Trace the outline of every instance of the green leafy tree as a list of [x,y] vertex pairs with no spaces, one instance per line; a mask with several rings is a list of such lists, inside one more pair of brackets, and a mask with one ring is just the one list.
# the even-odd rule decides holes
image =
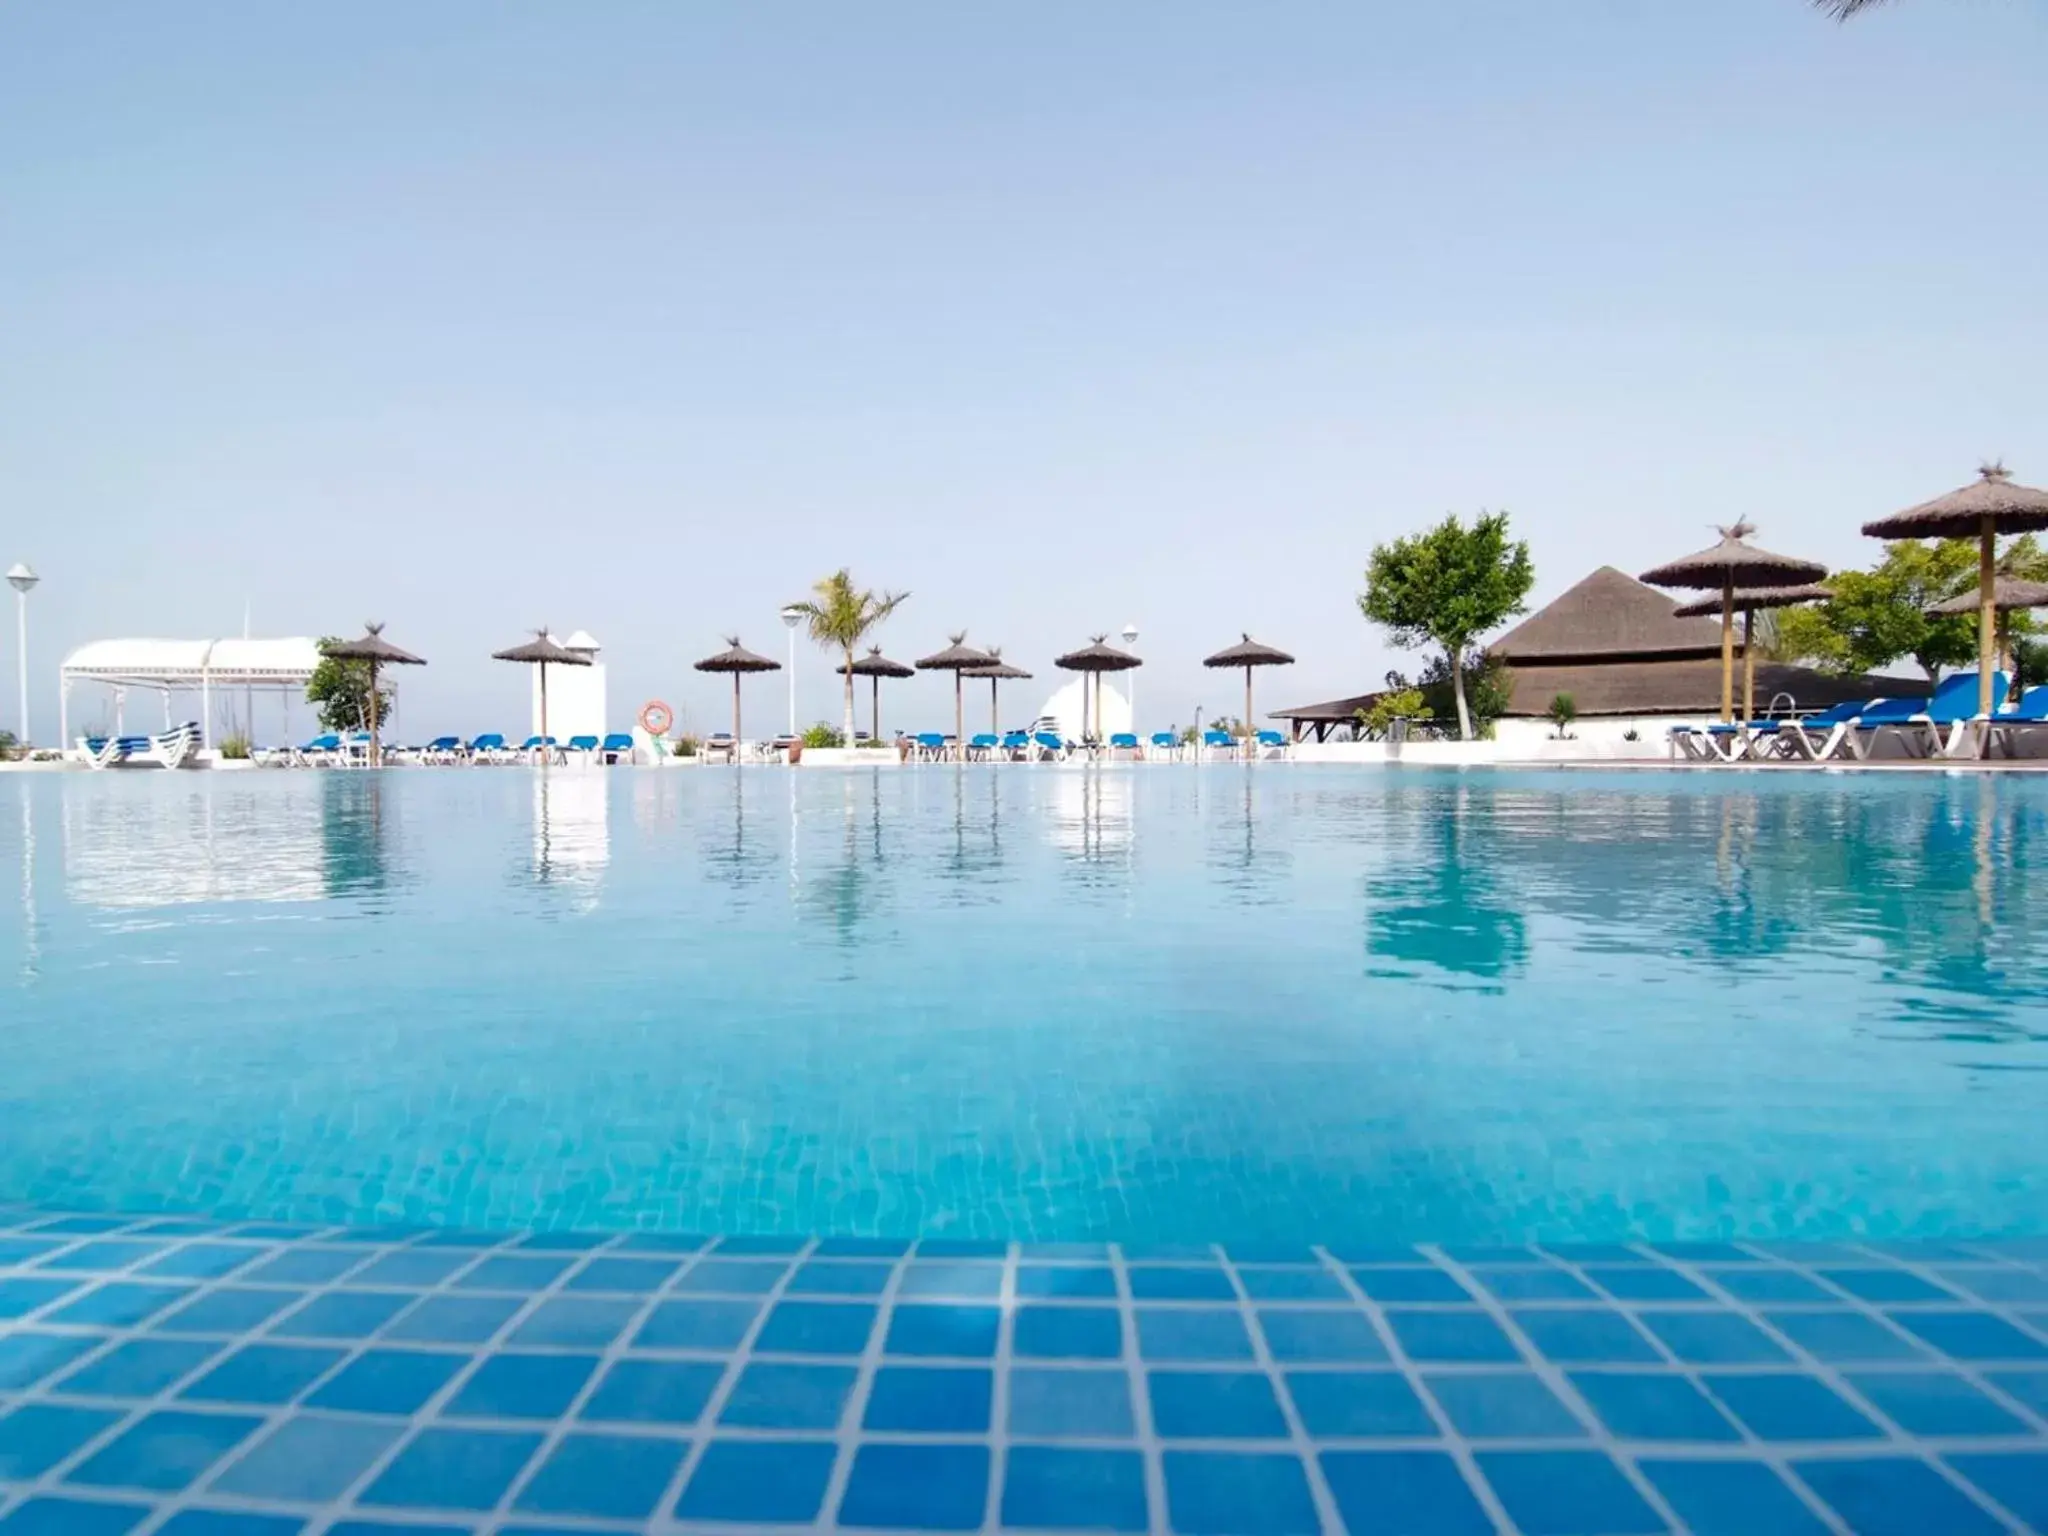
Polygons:
[[814,598],[791,605],[808,620],[808,635],[823,648],[840,650],[844,660],[844,740],[852,740],[855,733],[855,679],[852,670],[856,651],[873,631],[909,596],[856,588],[849,569],[843,568],[813,585]]
[[1566,739],[1571,726],[1577,718],[1575,698],[1570,692],[1558,692],[1551,700],[1546,713],[1556,728],[1558,739]]
[[[305,699],[316,707],[318,719],[323,729],[332,733],[368,729],[371,673],[369,661],[323,656],[308,680]],[[377,718],[381,721],[390,719],[395,692],[388,686],[377,688]],[[342,643],[333,636],[321,641],[322,646]]]
[[1393,687],[1376,697],[1370,707],[1357,711],[1358,727],[1367,739],[1384,739],[1390,732],[1395,721],[1425,722],[1434,718],[1434,712],[1419,689],[1406,685],[1404,678],[1399,687]]
[[1387,628],[1395,644],[1411,649],[1432,643],[1442,648],[1462,739],[1473,737],[1472,714],[1466,691],[1466,654],[1478,638],[1523,610],[1535,577],[1526,542],[1509,540],[1506,513],[1481,513],[1468,529],[1454,513],[1430,530],[1374,548],[1367,573],[1367,591],[1357,600],[1365,617]]
[[802,735],[802,746],[808,750],[819,750],[840,748],[845,745],[846,739],[839,729],[825,722],[818,722],[807,728]]

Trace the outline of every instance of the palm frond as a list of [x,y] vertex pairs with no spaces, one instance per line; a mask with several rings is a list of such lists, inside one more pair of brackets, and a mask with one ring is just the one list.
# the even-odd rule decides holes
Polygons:
[[1885,2],[1882,0],[1812,0],[1815,5],[1834,19],[1840,21],[1846,21],[1860,12]]

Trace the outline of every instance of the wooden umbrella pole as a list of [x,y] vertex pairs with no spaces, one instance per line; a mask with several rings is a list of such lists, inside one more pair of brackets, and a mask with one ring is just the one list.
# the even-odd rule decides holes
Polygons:
[[736,669],[733,673],[733,748],[731,754],[731,760],[736,767],[739,761],[741,720],[740,674]]
[[954,739],[955,754],[959,759],[964,760],[965,756],[964,723],[964,683],[960,667],[953,668],[956,681],[956,727]]
[[379,736],[377,685],[377,663],[373,656],[369,662],[369,698],[368,703],[370,738],[370,750],[369,759],[372,766],[380,766],[381,758]]
[[1245,714],[1244,719],[1246,755],[1253,755],[1250,750],[1254,739],[1252,726],[1253,698],[1253,681],[1252,668],[1248,663],[1245,669]]
[[1721,663],[1720,721],[1724,724],[1732,722],[1733,646],[1733,570],[1730,566],[1724,574],[1721,641]]
[[1980,550],[1979,569],[1980,621],[1978,715],[1988,717],[1993,710],[1993,677],[1996,657],[1995,524],[1993,516],[1985,515],[1980,521]]
[[1755,609],[1747,606],[1744,611],[1744,629],[1743,633],[1744,655],[1743,720],[1746,727],[1754,718],[1754,621]]
[[991,734],[1000,738],[998,694],[999,680],[991,676]]
[[546,741],[549,735],[547,681],[547,665],[545,661],[540,663],[539,674],[541,713],[542,760],[544,765],[547,760]]
[[881,739],[879,728],[879,673],[871,678],[871,738],[878,743]]

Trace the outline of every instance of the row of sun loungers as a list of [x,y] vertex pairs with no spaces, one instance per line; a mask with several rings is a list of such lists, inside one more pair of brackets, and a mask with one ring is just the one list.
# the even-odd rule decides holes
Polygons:
[[1993,677],[1993,711],[1989,716],[1978,713],[1978,675],[1970,671],[1943,680],[1928,699],[1881,699],[1843,704],[1807,717],[1671,729],[1674,753],[1692,761],[1729,763],[1775,761],[1868,761],[1893,745],[1908,759],[1958,759],[2017,754],[2020,743],[2048,729],[2048,688],[2034,688],[2015,708],[2005,708],[2011,679],[2002,672]]
[[201,731],[197,722],[188,722],[153,735],[80,738],[78,745],[87,763],[95,770],[122,767],[158,767],[174,769],[194,763],[201,741]]
[[[478,766],[580,760],[610,764],[631,758],[636,744],[630,734],[578,735],[563,743],[552,736],[532,736],[514,746],[502,733],[485,733],[467,741],[457,736],[438,737],[423,746],[387,745],[381,751],[386,763]],[[367,732],[322,734],[298,746],[259,752],[255,759],[264,766],[301,767],[367,767],[370,743]]]
[[[1199,743],[1184,743],[1172,732],[1159,732],[1141,740],[1136,733],[1114,733],[1104,741],[1073,741],[1051,731],[1014,731],[1002,734],[980,733],[969,737],[964,754],[969,761],[1046,762],[1081,758],[1112,761],[1236,760],[1248,757],[1284,757],[1287,741],[1279,732],[1263,731],[1249,744],[1223,731],[1206,732]],[[954,738],[940,733],[922,733],[905,739],[905,753],[912,761],[946,761],[956,756]]]

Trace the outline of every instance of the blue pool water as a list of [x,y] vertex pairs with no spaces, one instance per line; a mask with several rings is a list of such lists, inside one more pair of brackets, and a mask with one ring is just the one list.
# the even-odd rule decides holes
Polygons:
[[1111,1242],[1502,1244],[1687,1239],[1985,1238],[2048,1234],[2048,782],[2027,779],[1396,771],[1164,766],[1130,769],[133,774],[0,779],[0,1205],[313,1223]]

